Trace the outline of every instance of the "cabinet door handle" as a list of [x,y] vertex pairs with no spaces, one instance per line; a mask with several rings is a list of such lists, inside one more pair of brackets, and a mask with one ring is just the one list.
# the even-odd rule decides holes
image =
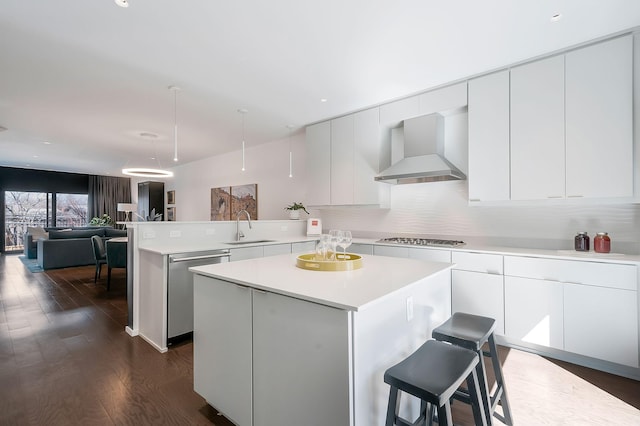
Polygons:
[[248,286],[244,286],[239,284],[235,284],[236,287],[243,290],[249,290],[249,287]]
[[557,195],[553,195],[551,196],[546,197],[549,199],[559,199],[563,198],[563,196]]
[[581,195],[569,195],[566,197],[571,198],[581,198],[585,196]]
[[266,294],[269,292],[262,290],[253,288],[253,291],[260,294]]

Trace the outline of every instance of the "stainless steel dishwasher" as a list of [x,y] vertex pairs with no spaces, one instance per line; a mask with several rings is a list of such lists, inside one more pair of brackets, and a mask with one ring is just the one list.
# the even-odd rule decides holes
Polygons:
[[171,339],[175,340],[193,332],[193,273],[188,271],[188,267],[228,262],[231,254],[228,249],[215,250],[181,253],[169,255],[168,269],[167,304],[167,343],[171,344]]

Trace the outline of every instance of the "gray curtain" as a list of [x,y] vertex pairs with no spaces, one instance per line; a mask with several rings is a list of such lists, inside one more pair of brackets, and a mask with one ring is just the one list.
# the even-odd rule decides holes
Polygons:
[[115,221],[125,221],[125,212],[117,212],[117,203],[131,203],[131,185],[130,178],[90,175],[89,176],[88,200],[89,208],[89,218],[100,216],[106,213]]

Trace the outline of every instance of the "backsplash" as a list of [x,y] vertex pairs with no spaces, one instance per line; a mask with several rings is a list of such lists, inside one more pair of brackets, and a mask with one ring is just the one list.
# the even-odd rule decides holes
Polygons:
[[612,251],[630,254],[640,254],[640,206],[632,204],[614,205],[555,205],[469,206],[467,181],[456,181],[393,186],[391,190],[391,208],[386,210],[361,208],[328,209],[320,212],[325,229],[349,229],[360,237],[374,237],[401,234],[479,239],[489,244],[517,247],[563,249],[573,248],[573,238],[578,231],[587,231],[593,240],[596,232],[608,232],[612,240]]

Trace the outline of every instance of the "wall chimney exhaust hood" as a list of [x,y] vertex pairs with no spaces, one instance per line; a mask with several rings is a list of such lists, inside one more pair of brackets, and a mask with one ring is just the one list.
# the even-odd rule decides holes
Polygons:
[[404,120],[404,128],[392,129],[392,158],[402,158],[373,179],[377,181],[393,184],[402,184],[432,182],[452,180],[463,180],[467,177],[456,167],[444,157],[444,117],[436,113]]

